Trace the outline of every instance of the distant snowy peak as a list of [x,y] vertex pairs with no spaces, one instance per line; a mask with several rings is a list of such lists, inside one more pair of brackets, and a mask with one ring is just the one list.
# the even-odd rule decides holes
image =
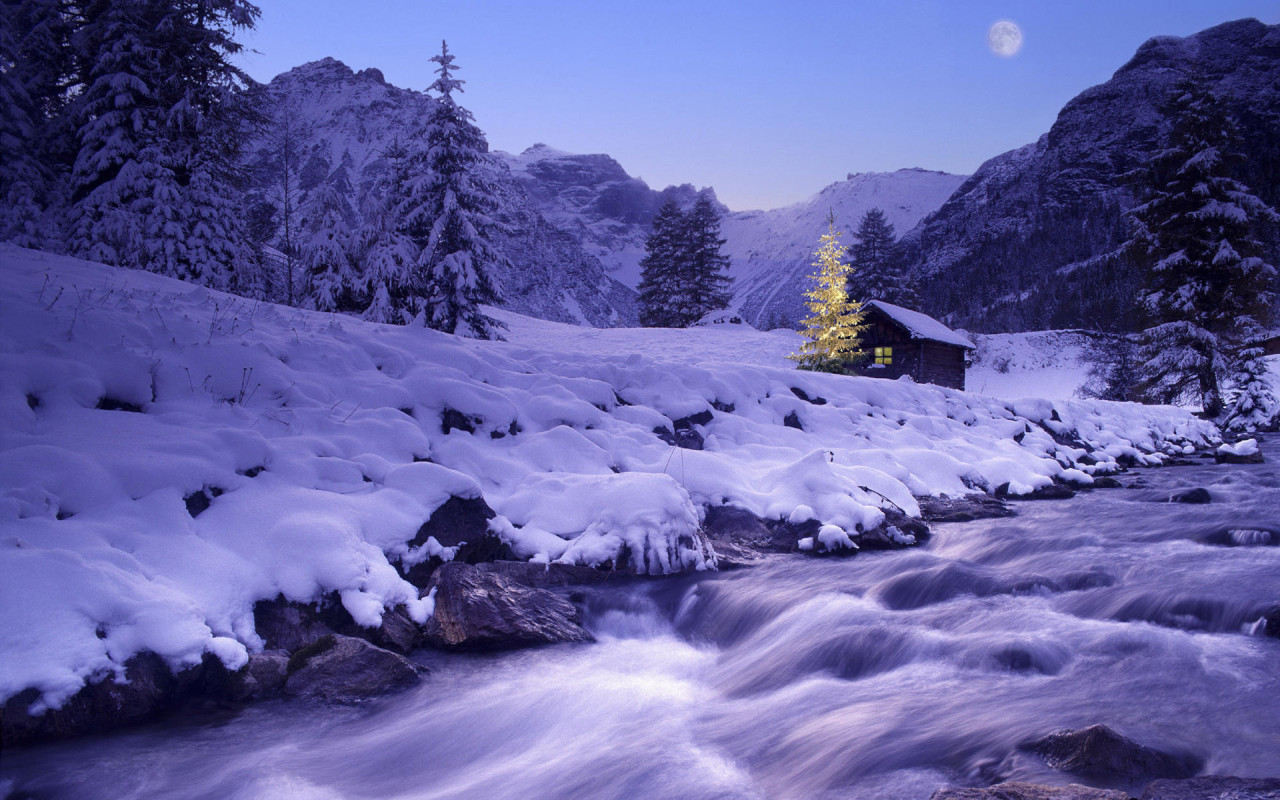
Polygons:
[[571,154],[541,143],[517,155],[498,153],[545,218],[575,238],[587,252],[599,259],[616,279],[632,288],[638,284],[644,244],[659,206],[670,196],[687,208],[699,194],[708,194],[721,210],[726,249],[733,262],[735,304],[752,324],[788,324],[800,318],[806,273],[829,213],[834,213],[848,243],[861,218],[870,208],[881,208],[900,236],[937,208],[965,181],[965,176],[914,168],[887,173],[850,174],[845,180],[832,183],[807,200],[776,210],[731,212],[716,200],[713,189],[683,185],[654,190],[607,154]]
[[736,212],[724,219],[723,229],[733,266],[735,304],[745,318],[759,328],[793,324],[804,313],[803,296],[818,240],[827,231],[827,217],[833,213],[844,244],[851,244],[862,216],[874,207],[882,209],[899,237],[942,206],[966,180],[966,176],[913,168],[887,173],[853,173],[845,180],[831,184],[806,201],[776,210]]

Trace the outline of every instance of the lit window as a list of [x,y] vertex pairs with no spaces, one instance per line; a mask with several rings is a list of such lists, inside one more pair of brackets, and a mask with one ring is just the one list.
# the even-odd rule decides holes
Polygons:
[[882,365],[892,365],[892,347],[876,347],[874,350],[874,358],[875,364]]

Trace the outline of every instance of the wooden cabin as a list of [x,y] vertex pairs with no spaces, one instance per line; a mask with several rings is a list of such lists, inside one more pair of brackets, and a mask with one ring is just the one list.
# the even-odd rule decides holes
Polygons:
[[892,379],[907,375],[917,381],[964,390],[967,353],[975,349],[974,344],[966,337],[951,330],[937,320],[924,314],[878,300],[867,302],[864,322],[867,326],[862,336],[862,346],[868,354],[865,360],[853,369],[854,374]]

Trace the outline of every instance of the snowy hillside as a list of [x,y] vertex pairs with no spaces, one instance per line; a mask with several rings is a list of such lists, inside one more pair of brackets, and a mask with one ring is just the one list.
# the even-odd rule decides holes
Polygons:
[[731,273],[734,278],[734,303],[745,319],[760,328],[788,325],[804,317],[803,298],[820,236],[826,232],[828,214],[833,212],[844,244],[849,245],[863,215],[872,208],[881,207],[899,238],[944,203],[965,180],[965,176],[915,169],[903,169],[895,172],[851,175],[844,181],[832,184],[807,201],[778,210],[735,212],[724,219],[722,232],[727,241],[726,251],[732,259]]
[[[1180,410],[1087,402],[1005,401],[905,382],[798,373],[767,354],[783,340],[759,332],[746,346],[732,331],[587,331],[567,342],[556,325],[511,317],[513,343],[482,342],[247,301],[155,276],[4,246],[0,248],[0,531],[0,701],[32,686],[57,705],[87,680],[117,673],[135,652],[154,651],[173,665],[193,664],[207,651],[235,668],[263,644],[251,612],[256,601],[278,597],[308,603],[334,591],[357,623],[375,626],[386,608],[400,606],[421,623],[434,607],[400,571],[433,556],[452,556],[434,539],[412,543],[421,525],[451,497],[483,498],[497,514],[490,525],[518,557],[656,573],[715,568],[717,559],[699,526],[707,506],[733,505],[764,518],[820,521],[824,546],[835,548],[883,521],[882,504],[918,514],[917,495],[969,493],[1005,485],[1016,495],[1059,481],[1086,483],[1124,457],[1147,464],[1215,441],[1214,429]],[[667,444],[680,430],[697,432],[701,450]]]

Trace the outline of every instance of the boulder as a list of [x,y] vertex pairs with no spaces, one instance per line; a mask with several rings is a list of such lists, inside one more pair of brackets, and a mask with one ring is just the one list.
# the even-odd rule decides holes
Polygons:
[[[421,547],[432,537],[443,547],[458,547],[453,560],[472,564],[512,557],[512,553],[496,534],[489,530],[488,522],[497,515],[482,498],[468,498],[453,496],[435,510],[409,543],[409,547]],[[424,588],[432,572],[442,563],[437,559],[429,559],[401,570],[407,580],[420,588]]]
[[292,652],[307,646],[325,636],[335,633],[364,639],[380,647],[403,653],[409,653],[419,643],[420,631],[402,606],[384,611],[381,624],[376,628],[365,628],[357,624],[347,611],[336,593],[331,593],[316,603],[298,603],[279,596],[272,600],[257,601],[254,607],[255,629],[268,647]]
[[1189,779],[1163,779],[1154,781],[1147,786],[1139,800],[1280,800],[1280,778],[1253,779],[1219,776],[1203,776]]
[[563,642],[591,641],[592,637],[579,623],[578,611],[568,600],[547,590],[520,584],[498,573],[484,570],[469,564],[450,562],[440,567],[432,576],[427,588],[435,591],[435,612],[423,627],[424,639],[435,646],[452,649],[503,649]]
[[39,699],[39,692],[34,689],[25,690],[10,698],[0,712],[0,728],[3,744],[7,746],[103,732],[147,721],[174,704],[177,681],[162,658],[152,652],[142,652],[125,662],[125,680],[119,683],[113,675],[99,682],[86,685],[59,708],[32,715],[29,707]]
[[1011,509],[1001,499],[984,494],[973,494],[959,497],[918,497],[922,518],[925,522],[964,522],[982,519],[1014,516],[1016,512]]
[[[767,552],[791,552],[800,537],[792,530],[778,531],[763,519],[744,509],[726,505],[708,507],[705,514],[702,531],[714,548],[721,569],[745,566],[759,561]],[[783,525],[778,521],[774,526]]]
[[1009,782],[983,788],[946,788],[937,790],[931,795],[930,800],[1129,800],[1129,796],[1126,792],[1101,789],[1075,784],[1064,786],[1050,786],[1019,782]]
[[272,650],[261,653],[250,654],[248,662],[241,670],[230,674],[230,695],[232,699],[239,701],[255,700],[275,696],[283,690],[288,674],[289,654],[282,650]]
[[544,589],[550,587],[577,586],[602,583],[611,580],[620,580],[617,574],[610,571],[577,564],[544,564],[521,561],[500,560],[475,566],[482,571],[497,575],[523,586]]
[[864,532],[854,537],[860,547],[869,550],[879,550],[900,549],[913,546],[929,537],[930,530],[927,524],[919,519],[913,518],[895,509],[884,509],[885,521],[878,527]]
[[1247,439],[1239,442],[1222,444],[1215,452],[1215,461],[1219,464],[1254,464],[1263,463],[1264,459],[1261,450],[1258,445],[1256,439]]
[[1010,495],[1010,483],[1003,483],[996,488],[994,494],[996,498],[1004,499],[1031,500],[1048,500],[1067,499],[1075,496],[1075,490],[1065,484],[1053,483],[1036,489],[1026,494]]
[[284,692],[289,695],[343,702],[355,702],[407,688],[420,682],[428,670],[399,655],[378,647],[362,639],[338,635],[328,635],[294,653],[288,660]]
[[1174,503],[1195,504],[1206,504],[1210,503],[1212,499],[1208,490],[1201,487],[1191,489],[1182,491],[1170,495],[1168,502]]
[[1267,636],[1280,639],[1280,606],[1275,606],[1267,611],[1263,617],[1265,621],[1262,627],[1262,632]]
[[1056,731],[1023,747],[1042,756],[1050,767],[1108,785],[1125,786],[1139,786],[1146,781],[1159,778],[1187,778],[1196,774],[1202,765],[1201,760],[1189,754],[1172,754],[1146,747],[1119,734],[1105,725],[1098,724],[1081,729]]

